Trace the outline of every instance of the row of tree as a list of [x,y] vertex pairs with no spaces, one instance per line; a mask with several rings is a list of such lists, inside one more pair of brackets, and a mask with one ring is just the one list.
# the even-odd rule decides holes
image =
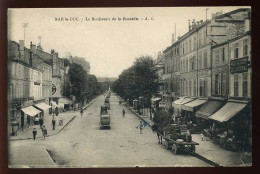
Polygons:
[[69,69],[67,77],[64,77],[68,80],[65,80],[66,85],[65,83],[64,95],[69,98],[72,95],[76,97],[76,102],[81,103],[85,102],[84,101],[88,102],[105,91],[106,90],[106,86],[99,82],[98,81],[95,75],[88,74],[86,70],[80,65],[79,64],[66,62],[66,65],[69,66]]
[[124,99],[129,101],[131,104],[134,99],[139,99],[139,97],[142,97],[142,106],[146,107],[150,107],[151,103],[150,103],[152,96],[157,94],[160,84],[158,80],[158,75],[157,75],[154,67],[154,63],[153,59],[149,56],[144,56],[137,58],[132,66],[125,70],[119,75],[119,79],[116,80],[112,85],[112,90],[115,92]]

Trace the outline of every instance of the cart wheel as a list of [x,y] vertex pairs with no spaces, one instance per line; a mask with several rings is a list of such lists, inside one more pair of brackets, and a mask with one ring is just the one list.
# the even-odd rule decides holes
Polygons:
[[165,140],[164,145],[166,150],[169,150],[170,148],[169,144],[167,140]]
[[196,150],[195,145],[192,145],[191,148],[191,153],[194,154],[195,154],[195,148]]
[[177,145],[175,144],[173,144],[172,149],[172,153],[177,154],[178,150]]

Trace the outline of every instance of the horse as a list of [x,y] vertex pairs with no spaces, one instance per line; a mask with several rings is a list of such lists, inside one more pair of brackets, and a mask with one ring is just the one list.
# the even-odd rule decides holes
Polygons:
[[152,127],[153,132],[156,132],[157,134],[158,140],[159,142],[157,143],[162,144],[162,140],[163,130],[158,124],[154,124]]

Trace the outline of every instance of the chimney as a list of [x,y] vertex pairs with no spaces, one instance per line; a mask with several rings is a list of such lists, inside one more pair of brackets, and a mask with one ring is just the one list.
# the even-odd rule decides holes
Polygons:
[[19,40],[20,50],[21,60],[24,60],[24,40]]
[[203,21],[203,20],[200,21],[202,25]]
[[196,25],[195,20],[196,19],[193,19],[192,24],[191,30],[192,29],[194,29]]
[[58,52],[57,52],[55,54],[58,58]]
[[189,32],[191,29],[191,27],[190,20],[188,20]]
[[32,41],[30,47],[32,53],[35,54],[36,54],[36,45],[34,44],[32,44]]
[[173,33],[172,36],[172,45],[175,41],[175,38]]
[[246,32],[250,31],[250,20],[249,19],[245,19],[244,25],[245,31]]
[[55,51],[54,49],[51,49],[51,54],[54,55]]

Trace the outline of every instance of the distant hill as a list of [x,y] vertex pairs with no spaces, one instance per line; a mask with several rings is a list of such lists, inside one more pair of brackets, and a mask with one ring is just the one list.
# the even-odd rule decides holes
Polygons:
[[98,82],[104,82],[108,81],[112,82],[118,79],[117,77],[97,77]]

